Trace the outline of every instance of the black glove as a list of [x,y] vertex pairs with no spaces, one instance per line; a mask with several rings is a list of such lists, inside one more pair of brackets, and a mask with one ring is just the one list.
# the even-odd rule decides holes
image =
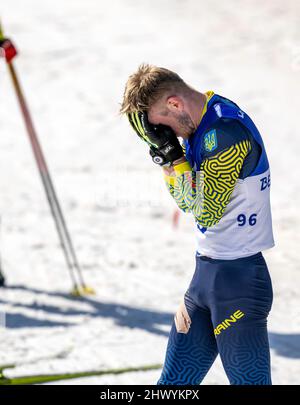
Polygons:
[[144,140],[150,147],[150,154],[154,163],[161,165],[167,165],[180,158],[183,156],[183,150],[173,130],[169,127],[161,124],[155,125],[149,123],[147,113],[145,112],[136,112],[127,114],[130,124],[140,138]]

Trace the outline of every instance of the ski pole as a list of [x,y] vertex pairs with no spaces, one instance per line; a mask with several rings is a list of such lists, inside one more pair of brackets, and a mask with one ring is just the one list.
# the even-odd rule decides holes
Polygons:
[[94,291],[84,283],[83,277],[72,242],[52,181],[49,170],[36,133],[27,104],[18,79],[17,74],[13,65],[12,60],[17,53],[11,41],[5,39],[0,24],[0,40],[5,43],[1,45],[5,52],[4,56],[5,56],[13,84],[19,103],[25,124],[32,148],[41,178],[44,187],[51,211],[57,230],[60,241],[69,270],[73,285],[73,289],[72,293],[75,295],[80,295],[80,290],[75,275],[75,271],[76,269],[79,280],[81,291],[85,293],[93,293]]
[[[5,285],[5,278],[2,272],[2,258],[1,253],[3,252],[0,252],[0,287],[4,287]],[[1,239],[2,233],[2,225],[1,216],[0,218],[0,239]],[[2,245],[0,242],[0,246],[2,246]],[[0,241],[1,242],[1,240]]]

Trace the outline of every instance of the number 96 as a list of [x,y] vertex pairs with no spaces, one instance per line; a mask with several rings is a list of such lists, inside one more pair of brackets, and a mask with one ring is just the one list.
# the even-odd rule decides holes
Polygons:
[[[238,226],[243,226],[247,223],[247,219],[246,215],[242,214],[239,214],[237,218]],[[257,220],[257,214],[253,213],[255,214],[250,215],[248,222],[250,226],[254,226],[256,224]]]

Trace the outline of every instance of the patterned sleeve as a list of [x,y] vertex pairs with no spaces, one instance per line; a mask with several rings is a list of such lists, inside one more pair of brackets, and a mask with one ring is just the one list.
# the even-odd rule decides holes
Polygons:
[[216,224],[220,221],[232,194],[235,185],[246,157],[251,150],[251,144],[249,140],[246,136],[235,137],[238,142],[232,144],[233,140],[229,136],[227,143],[227,148],[223,136],[221,150],[216,153],[210,153],[204,154],[204,159],[198,172],[193,171],[188,162],[183,163],[174,167],[174,176],[165,176],[165,180],[172,196],[179,207],[185,212],[192,212],[198,224],[204,227],[210,227]]
[[193,172],[188,162],[185,162],[174,167],[175,171],[175,175],[170,176],[164,175],[165,182],[168,189],[171,195],[180,209],[185,212],[191,212],[190,206],[186,203],[183,189],[182,184],[179,184],[179,178],[185,175],[186,181]]

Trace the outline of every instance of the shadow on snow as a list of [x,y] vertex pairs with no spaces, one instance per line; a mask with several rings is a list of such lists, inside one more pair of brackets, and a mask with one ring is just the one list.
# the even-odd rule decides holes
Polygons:
[[[21,285],[16,285],[12,286],[8,286],[7,289],[14,290],[23,290],[38,294],[64,298],[76,302],[82,302],[90,305],[92,309],[86,310],[70,308],[68,309],[63,309],[59,306],[46,304],[35,302],[29,304],[25,303],[9,303],[15,308],[26,308],[31,310],[42,311],[46,312],[51,315],[58,315],[66,317],[73,317],[77,315],[85,315],[91,318],[96,317],[111,318],[115,320],[116,325],[125,327],[142,329],[155,334],[164,336],[168,336],[169,332],[161,329],[160,326],[170,327],[174,315],[170,313],[131,307],[131,306],[115,303],[103,303],[89,296],[77,297],[73,297],[69,294],[61,292],[45,291],[28,287]],[[6,328],[42,327],[69,326],[78,325],[78,322],[71,322],[65,323],[53,320],[43,320],[13,313],[6,313]],[[0,299],[0,304],[6,302]]]

